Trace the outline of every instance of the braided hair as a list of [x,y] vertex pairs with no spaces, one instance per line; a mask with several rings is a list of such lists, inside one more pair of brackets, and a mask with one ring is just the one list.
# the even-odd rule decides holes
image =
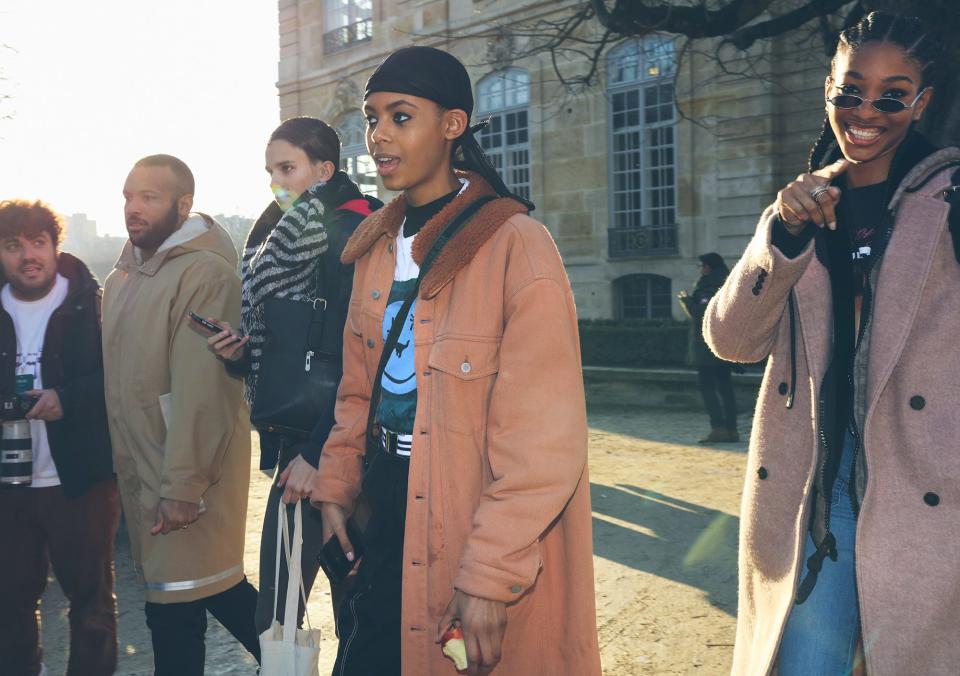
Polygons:
[[[921,71],[921,89],[930,84],[940,59],[940,48],[938,42],[932,34],[926,30],[919,18],[874,11],[840,33],[836,51],[831,63],[831,72],[836,64],[837,57],[842,51],[854,52],[863,45],[873,42],[884,42],[898,46],[918,65]],[[813,171],[822,166],[830,151],[837,142],[829,120],[829,116],[825,116],[820,134],[810,151],[808,161],[808,171]]]

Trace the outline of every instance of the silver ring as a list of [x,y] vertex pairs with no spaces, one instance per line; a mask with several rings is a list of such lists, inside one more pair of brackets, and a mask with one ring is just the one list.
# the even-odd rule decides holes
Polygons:
[[819,185],[810,192],[811,197],[815,202],[819,203],[819,198],[824,194],[829,193],[829,188],[824,185]]

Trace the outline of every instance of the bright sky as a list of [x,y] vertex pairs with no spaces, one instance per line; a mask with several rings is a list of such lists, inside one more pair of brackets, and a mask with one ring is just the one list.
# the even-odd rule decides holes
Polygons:
[[14,99],[0,102],[0,117],[13,113],[12,119],[0,119],[0,200],[12,197],[42,198],[64,215],[82,211],[97,221],[99,233],[125,236],[121,190],[130,167],[137,158],[159,152],[174,154],[191,166],[197,181],[195,208],[204,212],[257,216],[272,197],[264,168],[264,146],[279,117],[276,88],[278,52],[277,0],[131,0],[0,0],[0,42],[17,50],[0,49],[0,94],[9,93]]

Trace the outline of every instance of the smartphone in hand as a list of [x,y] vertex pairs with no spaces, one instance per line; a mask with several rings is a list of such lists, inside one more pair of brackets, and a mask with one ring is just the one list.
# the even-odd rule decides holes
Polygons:
[[333,535],[323,547],[318,557],[319,564],[330,581],[334,583],[341,583],[352,570],[358,560],[362,557],[364,550],[360,534],[351,521],[347,521],[347,535],[354,549],[354,561],[347,560],[337,536]]
[[219,324],[210,321],[193,311],[189,311],[189,315],[191,319],[202,326],[213,334],[222,332],[226,329]]

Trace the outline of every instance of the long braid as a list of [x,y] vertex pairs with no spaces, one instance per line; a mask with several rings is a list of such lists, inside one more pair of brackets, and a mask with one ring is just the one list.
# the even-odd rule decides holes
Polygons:
[[821,166],[829,148],[836,140],[828,117],[825,116],[820,134],[810,151],[808,158],[808,171],[813,172]]
[[[927,32],[918,18],[901,16],[882,12],[873,11],[840,33],[836,51],[831,64],[831,73],[835,67],[837,55],[843,50],[851,52],[870,42],[885,42],[896,45],[915,61],[921,70],[922,76],[921,88],[929,86],[933,77],[935,68],[940,60],[940,47],[937,40]],[[837,142],[827,115],[824,120],[820,134],[811,148],[808,158],[808,171],[814,171],[822,165],[832,145]]]

